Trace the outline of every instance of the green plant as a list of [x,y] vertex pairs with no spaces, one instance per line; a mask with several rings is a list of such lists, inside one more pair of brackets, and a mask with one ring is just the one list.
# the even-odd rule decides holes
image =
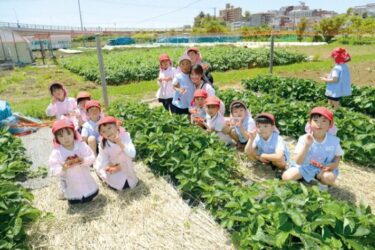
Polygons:
[[[305,133],[305,126],[308,120],[308,113],[314,107],[319,106],[323,106],[327,103],[323,101],[310,102],[300,101],[278,97],[273,94],[263,94],[259,97],[251,91],[241,91],[227,90],[218,93],[219,97],[228,105],[235,99],[244,101],[254,114],[262,112],[269,112],[276,116],[277,126],[283,135],[291,136],[297,138]],[[374,167],[375,157],[375,126],[374,120],[363,114],[349,110],[345,108],[341,108],[335,114],[335,122],[338,128],[338,132],[337,136],[341,139],[341,145],[345,152],[344,159],[351,160],[362,165]]]
[[32,207],[31,203],[33,198],[32,194],[18,184],[13,182],[26,175],[32,163],[26,158],[25,151],[19,138],[14,137],[3,128],[0,128],[0,222],[0,249],[23,249],[27,248],[25,227],[30,223],[38,219],[41,214],[39,210]]
[[[104,58],[107,82],[110,84],[118,84],[127,83],[133,81],[149,80],[156,79],[159,71],[158,62],[158,56],[163,53],[168,53],[174,62],[178,62],[178,58],[183,54],[184,49],[180,48],[158,48],[140,52],[140,49],[131,49],[104,53]],[[269,50],[265,49],[251,49],[219,46],[209,48],[204,47],[200,48],[201,52],[204,56],[204,60],[211,64],[210,70],[215,71],[225,71],[233,69],[237,69],[268,66],[269,60]],[[85,79],[98,82],[100,79],[99,70],[97,64],[97,56],[93,53],[87,53],[79,56],[74,56],[60,60],[60,64],[67,69],[84,77]],[[305,57],[300,54],[289,53],[283,50],[276,50],[274,57],[274,65],[284,65],[304,61]]]
[[[137,154],[156,174],[167,175],[174,181],[184,198],[194,205],[202,202],[223,227],[231,233],[234,244],[240,249],[354,249],[371,249],[375,238],[375,218],[369,207],[361,206],[357,208],[345,202],[336,201],[327,193],[321,193],[317,187],[309,188],[294,182],[283,182],[272,180],[247,186],[242,184],[242,175],[238,173],[234,149],[229,149],[212,134],[206,133],[197,127],[190,125],[187,119],[181,116],[173,116],[161,109],[151,109],[144,105],[129,104],[125,105],[120,105],[111,106],[110,113],[125,120],[125,126],[132,136],[137,149]],[[238,97],[240,93],[228,91],[227,96]]]
[[[297,100],[310,101],[316,100],[321,101],[325,100],[325,86],[312,80],[289,77],[281,77],[269,75],[260,75],[252,79],[243,80],[242,83],[245,88],[252,91],[268,93],[277,96],[288,99],[293,99]],[[375,88],[371,87],[358,87],[352,84],[352,95],[341,99],[341,105],[355,111],[365,113],[375,118]]]

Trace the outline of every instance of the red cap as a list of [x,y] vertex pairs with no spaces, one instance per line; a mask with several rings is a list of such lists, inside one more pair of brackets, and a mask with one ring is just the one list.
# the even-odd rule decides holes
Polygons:
[[91,94],[85,91],[81,91],[79,92],[78,93],[76,98],[77,100],[81,99],[86,98],[91,98]]
[[319,114],[325,117],[331,122],[333,123],[334,117],[333,113],[327,108],[325,107],[316,107],[311,110],[310,115],[315,114]]
[[207,98],[208,95],[206,91],[202,89],[199,89],[195,91],[194,94],[194,98],[199,97]]
[[275,124],[275,119],[274,115],[273,115],[269,113],[263,112],[259,114],[255,117],[255,121],[257,118],[264,117],[265,117],[271,120],[274,126]]
[[344,49],[346,48],[335,48],[331,53],[331,57],[334,58],[336,63],[338,64],[342,64],[347,62],[351,60],[351,57],[348,52]]
[[87,110],[93,107],[96,107],[100,109],[101,111],[101,106],[99,102],[95,100],[88,100],[90,101],[86,102],[85,107],[86,112]]
[[211,97],[207,97],[206,101],[205,99],[205,104],[208,105],[215,105],[219,107],[220,107],[220,102],[221,102],[219,98],[215,96],[209,96]]
[[188,49],[187,52],[188,53],[191,51],[193,51],[197,53],[199,52],[199,49],[196,47],[192,47]]
[[69,128],[73,130],[74,132],[74,126],[73,122],[67,119],[62,119],[60,120],[56,120],[53,124],[52,129],[52,133],[54,134],[59,130],[65,128]]
[[159,57],[159,62],[164,61],[164,60],[171,61],[170,57],[166,54],[161,54]]
[[106,117],[102,117],[97,123],[98,127],[99,127],[104,124],[114,123],[119,126],[120,124],[121,126],[121,121],[115,118],[116,117],[108,116],[104,116]]

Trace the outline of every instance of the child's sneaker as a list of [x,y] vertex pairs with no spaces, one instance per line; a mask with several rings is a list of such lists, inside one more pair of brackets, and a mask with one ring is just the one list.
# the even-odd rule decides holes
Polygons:
[[58,196],[58,200],[66,200],[66,198],[64,192],[59,192]]

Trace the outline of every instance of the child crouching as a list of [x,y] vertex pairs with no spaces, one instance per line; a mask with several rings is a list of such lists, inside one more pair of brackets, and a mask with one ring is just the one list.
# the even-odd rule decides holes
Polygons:
[[111,188],[117,190],[121,190],[129,188],[133,188],[138,184],[138,179],[134,170],[132,159],[136,156],[136,151],[129,134],[120,126],[119,122],[116,118],[109,116],[101,118],[101,119],[98,123],[98,128],[102,138],[100,143],[98,156],[94,166],[99,177],[102,180]]

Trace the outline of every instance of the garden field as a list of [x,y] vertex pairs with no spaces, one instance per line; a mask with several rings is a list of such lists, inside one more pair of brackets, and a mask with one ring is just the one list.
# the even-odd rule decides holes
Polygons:
[[[57,201],[57,180],[48,177],[47,186],[28,191],[18,184],[30,175],[30,159],[34,159],[17,138],[1,130],[0,171],[1,198],[0,202],[1,216],[7,223],[1,226],[0,248],[9,249],[27,247],[37,249],[43,248],[64,249],[112,249],[126,247],[130,249],[367,249],[374,249],[375,241],[375,186],[374,182],[375,174],[375,47],[365,46],[346,46],[353,58],[349,65],[352,74],[353,96],[344,99],[341,107],[334,115],[345,156],[339,166],[341,173],[336,186],[324,193],[316,186],[293,182],[287,183],[275,179],[269,167],[247,160],[244,154],[223,145],[216,137],[190,125],[186,119],[171,115],[160,108],[154,97],[157,86],[155,79],[158,71],[158,54],[168,52],[175,62],[182,52],[182,48],[135,49],[105,52],[104,59],[106,67],[110,105],[105,111],[125,121],[124,125],[131,135],[137,150],[136,170],[141,182],[134,190],[118,193],[101,186],[101,194],[91,203],[69,208],[65,201]],[[274,74],[268,76],[268,55],[266,49],[253,49],[224,47],[202,48],[203,60],[210,63],[218,96],[228,105],[234,99],[243,100],[250,108],[253,115],[265,111],[274,113],[277,125],[292,151],[299,135],[303,134],[309,111],[315,105],[327,105],[323,96],[324,86],[318,77],[330,71],[333,63],[328,56],[333,44],[311,48],[288,48],[276,52]],[[91,92],[96,99],[101,99],[101,87],[97,84],[98,76],[96,53],[86,52],[81,55],[68,56],[58,55],[58,65],[30,66],[0,73],[0,98],[9,101],[13,110],[44,119],[44,110],[50,100],[47,87],[52,81],[63,82],[72,96],[82,89]],[[40,136],[47,140],[41,132],[49,134],[45,127],[33,136]],[[47,157],[49,148],[40,154]]]

